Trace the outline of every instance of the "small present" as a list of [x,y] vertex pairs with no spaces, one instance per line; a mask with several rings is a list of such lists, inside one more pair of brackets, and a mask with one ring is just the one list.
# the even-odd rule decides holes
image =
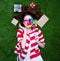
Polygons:
[[31,8],[34,8],[35,6],[34,2],[33,1],[30,5]]
[[38,24],[41,28],[46,24],[49,19],[45,14],[38,20],[37,24]]
[[17,21],[14,17],[12,21],[11,22],[11,23],[16,26],[18,22],[18,19]]
[[14,4],[14,12],[22,12],[22,5],[20,4]]

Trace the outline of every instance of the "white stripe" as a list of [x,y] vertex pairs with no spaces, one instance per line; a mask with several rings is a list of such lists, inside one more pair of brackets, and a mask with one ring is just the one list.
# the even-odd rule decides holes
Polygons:
[[41,56],[40,54],[39,56],[31,60],[32,61],[44,61],[42,57]]
[[41,33],[40,29],[38,32],[36,32],[37,35]]
[[40,42],[44,42],[45,39],[43,38],[44,39],[40,40]]
[[26,43],[26,47],[30,46],[28,45],[30,44]]
[[30,37],[34,36],[34,33],[33,33],[29,35],[31,36]]
[[35,48],[38,48],[38,45],[35,46],[29,49],[32,50]]
[[[17,37],[17,41],[21,40],[22,38],[23,37],[19,37],[18,39]],[[17,36],[22,34],[18,32],[17,31]]]
[[24,57],[27,55],[25,54],[20,54]]
[[25,49],[24,49],[25,52],[29,51]]
[[36,28],[33,30],[38,30],[38,28]]
[[37,27],[36,29],[34,29],[32,34],[30,34],[30,38],[31,37],[35,35],[34,31],[37,30],[38,30],[39,32],[36,32],[38,35],[39,33],[40,31],[38,29]]
[[35,53],[36,52],[32,52],[31,54],[30,52],[30,56],[34,55]]
[[17,32],[17,36],[20,35],[22,34],[19,32]]
[[22,37],[18,38],[17,37],[17,41],[22,40]]
[[36,41],[37,40],[33,40],[29,42],[32,44],[36,42]]
[[[29,54],[31,54],[32,55],[36,53],[34,52],[33,52]],[[35,47],[35,49],[39,49],[38,47]],[[32,48],[31,50],[33,50]],[[39,51],[40,51],[41,50],[39,50]],[[37,53],[38,53],[38,52],[37,51]]]
[[38,30],[38,32],[41,32],[41,30],[37,28],[34,30]]
[[27,35],[27,40],[31,41],[30,40],[29,35],[28,37]]
[[38,37],[41,38],[44,36],[42,35],[40,36]]

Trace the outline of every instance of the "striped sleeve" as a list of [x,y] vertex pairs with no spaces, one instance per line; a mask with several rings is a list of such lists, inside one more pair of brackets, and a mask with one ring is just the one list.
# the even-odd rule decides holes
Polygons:
[[38,37],[40,42],[42,43],[46,43],[44,41],[45,39],[41,30],[37,28],[36,31]]
[[15,51],[13,51],[17,54],[20,54],[21,53],[22,43],[23,36],[24,32],[22,29],[18,29],[17,32],[17,37],[16,35],[18,43],[17,44],[15,48]]
[[23,39],[23,37],[24,31],[22,29],[18,29],[17,32],[17,39],[18,41]]
[[15,48],[15,50],[14,52],[17,54],[20,54],[21,52],[21,44],[19,40]]

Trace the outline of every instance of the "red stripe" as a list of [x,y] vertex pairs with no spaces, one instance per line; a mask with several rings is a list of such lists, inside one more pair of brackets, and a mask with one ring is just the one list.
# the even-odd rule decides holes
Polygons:
[[22,32],[19,28],[17,31],[17,32],[22,33],[23,33],[23,29]]
[[22,35],[18,35],[17,38],[22,38],[23,37],[23,33]]
[[28,43],[29,45],[30,42],[27,38],[26,43]]
[[32,32],[28,34],[31,34],[35,32],[38,32],[40,30],[36,29]]
[[44,37],[43,37],[38,40],[40,40],[44,39]]
[[31,53],[33,52],[37,53],[41,51],[37,49],[33,49],[29,52]]
[[45,42],[40,42],[44,45],[45,45]]
[[20,48],[22,48],[22,44],[23,43],[19,42]]
[[26,54],[28,53],[23,50],[22,53],[23,54],[27,55]]
[[39,53],[38,52],[40,53],[40,50],[38,48],[37,50],[36,48],[35,53]]
[[26,57],[23,57],[20,53],[20,57],[23,59]]
[[39,38],[42,34],[42,32],[41,32],[38,34]]
[[31,40],[34,40],[35,38],[35,36],[30,37]]
[[44,43],[46,42],[42,42],[40,43]]
[[38,32],[40,30],[36,29],[35,32]]
[[31,47],[33,47],[37,45],[37,42],[33,43],[32,42]]
[[33,32],[35,31],[28,33],[30,34],[35,33]]
[[35,58],[40,55],[40,52],[37,53],[30,56],[31,60],[33,58]]
[[16,47],[15,50],[17,53],[21,53],[21,50],[18,50]]
[[33,49],[29,52],[31,53],[35,51],[35,49]]
[[25,46],[26,51],[29,47]]

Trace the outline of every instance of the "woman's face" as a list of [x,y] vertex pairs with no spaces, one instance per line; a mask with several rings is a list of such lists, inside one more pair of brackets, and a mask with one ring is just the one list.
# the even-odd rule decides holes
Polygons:
[[30,28],[28,26],[28,20],[32,18],[30,15],[26,15],[24,18],[24,19],[23,23],[26,28]]

